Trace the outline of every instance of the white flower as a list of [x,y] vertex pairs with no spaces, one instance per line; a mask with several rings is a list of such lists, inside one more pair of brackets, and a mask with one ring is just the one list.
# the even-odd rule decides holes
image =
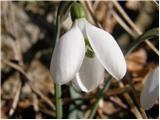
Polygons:
[[[126,62],[121,50],[115,40],[109,33],[90,24],[85,18],[80,18],[82,19],[76,19],[71,29],[63,35],[60,39],[56,44],[54,52],[52,58],[50,68],[51,73],[56,83],[61,85],[69,82],[72,81],[73,85],[79,88],[83,91],[88,92],[96,88],[104,78],[104,68],[115,78],[119,80],[120,79],[125,75],[126,71]],[[86,48],[85,45],[85,38],[87,38],[95,54],[94,58],[85,57]]]
[[157,67],[154,71],[150,73],[146,80],[145,80],[143,89],[142,90],[140,98],[140,102],[143,108],[146,110],[150,109],[154,104],[157,99],[159,95],[159,67]]

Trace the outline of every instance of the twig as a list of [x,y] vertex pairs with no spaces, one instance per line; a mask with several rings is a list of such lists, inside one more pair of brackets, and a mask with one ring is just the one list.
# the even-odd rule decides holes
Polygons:
[[38,99],[36,95],[34,94],[36,93],[32,93],[33,102],[33,106],[35,113],[35,117],[36,119],[40,119],[41,118],[39,110]]
[[35,111],[36,112],[40,111],[39,110],[37,97],[34,93],[32,93],[33,103],[33,107]]
[[121,94],[125,92],[127,92],[131,91],[130,87],[128,86],[123,87],[125,88],[117,88],[109,90],[106,92],[106,96],[113,96]]
[[41,90],[38,90],[33,86],[31,82],[29,82],[30,88],[31,86],[32,91],[42,98],[53,110],[55,110],[55,106],[54,105],[50,100],[50,99],[47,98],[44,94],[39,91]]
[[[118,88],[112,89],[107,91],[106,96],[113,96],[121,94],[125,92],[130,92],[131,91],[131,87],[128,85],[127,85],[122,88]],[[140,83],[137,88],[135,88],[137,91],[138,87],[141,87],[141,85]]]
[[7,2],[5,2],[4,5],[4,10],[5,16],[4,14],[4,19],[5,27],[8,34],[9,32],[10,37],[11,35],[13,39],[14,37],[13,41],[14,39],[14,45],[13,47],[15,48],[13,48],[15,56],[15,58],[19,63],[19,64],[23,66],[24,62],[23,64],[23,60],[21,48],[19,37],[19,35],[16,29],[18,27],[16,26],[17,24],[15,16],[16,17],[15,15],[15,11],[13,7],[13,5],[11,1]]
[[109,100],[117,105],[122,108],[126,110],[128,110],[127,104],[126,106],[124,103],[118,101],[113,97],[109,97]]
[[[135,105],[132,99],[128,93],[125,93],[123,94],[124,96],[131,108],[131,111],[135,114],[136,118],[140,119],[144,119],[143,118],[137,107]],[[119,85],[122,89],[124,86],[125,85],[121,82],[119,82]]]
[[159,4],[155,1],[157,0],[152,0],[153,3],[157,10],[159,11]]
[[9,61],[5,60],[1,60],[3,63],[7,65],[21,73],[28,81],[29,86],[31,87],[32,91],[42,98],[54,111],[55,109],[55,107],[52,103],[47,97],[42,94],[44,93],[42,93],[34,87],[33,86],[31,83],[32,81],[30,78],[20,66],[16,64],[12,63]]
[[[20,78],[24,77],[24,79],[25,77],[27,81],[28,80],[27,85],[28,83],[34,93],[39,96],[54,110],[55,110],[55,107],[49,99],[45,96],[38,90],[34,87],[32,86],[31,81],[32,81],[26,73],[23,68],[24,65],[23,60],[20,42],[19,35],[17,31],[16,30],[16,21],[15,14],[12,3],[10,2],[5,2],[4,7],[4,9],[7,15],[4,17],[6,21],[5,20],[5,24],[7,31],[7,32],[11,34],[11,36],[13,36],[15,41],[13,47],[15,55],[16,60],[18,60],[18,65],[5,60],[2,60],[2,62],[9,66],[13,68],[20,73]],[[13,105],[12,105],[14,109],[11,108],[10,113],[10,114],[14,114],[15,109],[17,105],[15,104],[18,104],[19,96],[21,92],[21,89],[19,89],[16,94],[16,96],[14,100]],[[19,88],[22,88],[24,84],[21,84],[21,87]],[[23,81],[22,79],[22,83],[26,81]]]
[[[99,117],[99,119],[103,119],[104,117],[103,118],[103,113],[102,109],[98,109],[97,112],[97,113]],[[97,118],[97,117],[96,116],[96,118]]]
[[[124,18],[130,25],[135,31],[138,35],[141,35],[143,33],[141,31],[129,17],[123,9],[119,4],[117,1],[113,0],[112,0],[113,2],[113,3],[117,9],[121,14]],[[159,57],[159,52],[155,46],[148,40],[146,40],[145,42]]]
[[55,114],[52,113],[54,112],[46,109],[40,109],[40,111],[52,117],[53,118],[55,118]]
[[131,90],[135,99],[136,104],[137,104],[140,111],[143,117],[143,118],[147,119],[147,116],[144,110],[141,106],[139,102],[138,101],[138,97],[136,93],[136,88],[135,90],[134,84],[135,83],[131,82],[129,84],[131,88]]
[[12,106],[9,112],[9,116],[11,117],[14,113],[16,109],[19,99],[22,87],[22,82],[20,80],[19,83],[17,87],[17,91],[13,102],[12,105]]
[[85,1],[86,6],[90,13],[94,21],[99,28],[102,28],[102,26],[98,21],[95,15],[94,16],[94,11],[93,6],[92,6],[90,1]]
[[39,111],[44,113],[52,117],[53,118],[55,118],[56,115],[55,112],[47,109],[46,108],[42,103],[39,103],[40,108]]
[[95,1],[93,5],[93,10],[95,11],[100,1]]
[[118,14],[114,11],[112,11],[112,14],[117,21],[122,27],[123,28],[133,37],[135,38],[136,35],[135,34],[133,30],[128,26],[127,25]]
[[[19,33],[16,30],[16,23],[15,14],[12,3],[10,2],[5,2],[4,5],[4,13],[5,11],[6,15],[4,15],[4,20],[6,21],[4,21],[6,29],[7,32],[11,34],[9,35],[12,35],[14,39],[14,45],[12,45],[15,55],[15,57],[18,61],[18,64],[22,66],[23,66],[23,62],[21,50],[20,43],[18,39],[19,37],[17,33]],[[12,106],[9,112],[9,116],[12,116],[14,113],[18,103],[21,91],[22,88],[24,84],[23,85],[23,81],[20,81],[16,95],[13,101]],[[19,77],[21,78],[21,74],[18,75],[20,75]]]

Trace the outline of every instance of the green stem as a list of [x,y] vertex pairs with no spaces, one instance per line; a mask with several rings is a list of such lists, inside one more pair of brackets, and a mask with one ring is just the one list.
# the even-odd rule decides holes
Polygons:
[[99,93],[96,101],[91,110],[89,117],[89,119],[92,119],[94,116],[98,107],[99,102],[103,97],[105,93],[105,91],[107,91],[110,86],[112,78],[111,75],[106,81],[105,79],[105,83],[103,88]]
[[63,116],[62,108],[61,95],[61,86],[57,84],[56,83],[55,90],[56,104],[56,117],[57,119],[61,119]]
[[[61,2],[58,9],[56,21],[56,30],[54,42],[53,47],[54,48],[56,43],[58,42],[60,35],[61,25],[61,21],[65,18],[66,14],[68,11],[73,2],[74,1],[61,1]],[[57,84],[55,84],[55,91],[56,107],[56,117],[57,119],[61,119],[63,116],[63,111],[62,107],[61,94],[62,96],[61,90],[61,86]]]
[[60,35],[61,24],[60,26],[61,22],[61,17],[58,15],[56,19],[56,30],[55,37],[54,41],[55,39],[54,43],[54,47],[52,48],[55,48],[55,44],[58,42]]
[[[61,95],[61,86],[57,84],[55,84],[55,92],[56,106],[56,117],[57,119],[61,119],[63,117],[63,113],[62,110],[63,112],[62,108]],[[55,35],[56,39],[55,37],[55,42],[58,42],[60,34],[60,16],[57,16],[56,25],[56,37]]]
[[[159,35],[159,28],[154,28],[150,30],[149,30],[137,38],[138,39],[134,41],[129,47],[126,51],[125,57],[128,57],[126,56],[130,53],[138,46],[147,39],[154,38],[154,37],[158,37]],[[105,82],[104,88],[99,91],[98,95],[99,95],[96,102],[94,104],[92,108],[91,109],[90,116],[89,114],[89,119],[92,119],[94,116],[98,107],[98,106],[100,99],[102,99],[106,91],[107,91],[111,84],[112,77],[110,76],[107,81],[106,79]]]

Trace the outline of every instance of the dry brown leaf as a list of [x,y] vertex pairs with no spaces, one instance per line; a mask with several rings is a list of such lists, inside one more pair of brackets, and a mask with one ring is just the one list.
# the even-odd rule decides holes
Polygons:
[[101,3],[100,1],[95,11],[96,19],[97,17],[98,21],[100,21],[101,22],[104,17],[106,13],[107,8],[106,3],[105,1],[101,1]]
[[50,93],[54,94],[54,87],[53,80],[48,69],[49,68],[47,68],[38,60],[34,59],[32,62],[28,71],[28,73],[33,79],[32,83],[34,87],[35,87],[41,91],[45,94],[48,95],[46,94]]
[[24,100],[22,100],[18,102],[18,106],[23,109],[27,108],[31,106],[32,106],[32,102],[30,100],[26,99]]
[[133,72],[137,72],[143,69],[143,68],[146,63],[147,58],[147,54],[145,50],[144,49],[140,49],[130,54],[127,59],[128,71]]
[[125,5],[128,9],[133,10],[135,11],[140,9],[141,6],[140,1],[130,0],[128,0]]

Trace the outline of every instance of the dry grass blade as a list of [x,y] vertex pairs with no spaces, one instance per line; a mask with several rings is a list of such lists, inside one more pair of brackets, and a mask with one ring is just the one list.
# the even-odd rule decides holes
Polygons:
[[159,11],[159,5],[156,0],[152,0],[153,3],[158,11]]
[[4,2],[3,5],[3,9],[5,14],[4,16],[4,20],[5,26],[7,33],[8,33],[12,36],[14,37],[14,45],[13,47],[15,48],[13,48],[15,56],[15,58],[19,63],[19,64],[23,66],[24,62],[23,64],[23,59],[22,54],[20,41],[18,32],[17,31],[17,24],[16,20],[17,21],[15,17],[16,17],[15,15],[13,3],[12,5],[11,1],[7,2]]
[[128,110],[127,104],[126,106],[124,103],[123,103],[119,101],[118,101],[113,97],[109,97],[110,102],[111,101],[123,109]]
[[133,94],[135,99],[135,101],[139,109],[139,110],[141,113],[143,117],[143,118],[147,119],[147,116],[144,110],[141,106],[139,102],[138,101],[138,97],[136,93],[137,93],[136,89],[135,88],[134,83],[129,83]]
[[14,113],[16,109],[19,99],[22,87],[22,82],[20,80],[17,88],[17,91],[13,102],[12,105],[12,106],[9,112],[9,116],[12,116]]
[[[55,109],[55,107],[49,99],[45,96],[38,90],[34,87],[32,86],[31,81],[29,77],[23,69],[23,65],[24,66],[22,54],[19,36],[17,31],[16,30],[16,21],[13,5],[11,2],[5,2],[4,7],[5,12],[7,15],[5,17],[5,25],[8,31],[8,33],[10,33],[13,37],[14,35],[15,41],[14,40],[15,45],[14,47],[15,57],[17,61],[18,59],[18,65],[5,60],[2,60],[2,62],[18,71],[20,73],[20,77],[21,75],[25,77],[29,82],[27,82],[31,88],[34,93],[36,93],[36,95],[40,96],[54,111]],[[17,101],[13,104],[18,103],[19,98],[17,98],[13,101]],[[21,92],[20,93],[21,89],[20,88],[20,91],[16,93],[18,94],[15,96],[19,96]],[[11,112],[9,113],[13,114],[14,112],[11,108]]]
[[31,87],[32,91],[42,98],[53,110],[55,110],[55,106],[54,105],[47,97],[42,94],[44,93],[42,93],[34,87],[33,86],[31,83],[32,80],[30,78],[20,66],[10,62],[6,60],[2,60],[3,63],[7,65],[21,73],[28,81],[29,86]]
[[46,97],[43,93],[40,92],[40,90],[38,90],[34,87],[33,86],[31,83],[32,82],[29,82],[30,88],[31,86],[32,91],[42,98],[53,110],[55,110],[55,106],[54,105],[50,100],[50,99]]
[[39,103],[37,96],[36,97],[35,93],[32,93],[33,102],[33,106],[34,110],[36,113],[35,112],[36,116],[35,114],[36,118],[37,119],[41,119],[41,116],[39,112],[39,108],[38,101]]
[[[12,3],[10,2],[5,2],[3,6],[4,12],[5,10],[6,15],[4,15],[4,16],[6,31],[10,34],[15,38],[14,41],[15,39],[14,43],[13,48],[15,55],[15,59],[18,61],[19,65],[23,66],[24,65],[23,60],[21,49],[20,41],[18,40],[19,38],[18,33],[16,29],[16,22],[15,15]],[[23,86],[22,82],[24,81],[20,81],[17,92],[15,97],[11,108],[9,112],[9,116],[12,116],[14,113],[16,109],[19,99],[22,87],[23,87]],[[21,77],[21,74],[19,74],[19,77]]]
[[132,28],[131,30],[127,25],[116,12],[113,11],[112,14],[120,25],[132,36],[135,37],[136,36],[134,32],[133,30],[132,32]]
[[95,15],[94,14],[94,10],[92,5],[90,1],[85,1],[85,4],[87,8],[88,9],[90,14],[91,14],[93,20],[99,28],[102,28],[102,26],[98,21]]
[[[131,108],[131,111],[135,114],[136,118],[141,119],[143,119],[143,117],[136,106],[135,105],[132,99],[128,93],[123,93],[124,96]],[[124,86],[124,84],[120,82],[119,84],[120,88],[123,88]]]
[[[121,14],[124,18],[130,25],[135,31],[138,35],[141,35],[143,33],[141,31],[129,17],[123,9],[119,4],[117,1],[113,0],[113,3],[117,9]],[[159,52],[155,46],[148,40],[146,40],[145,42],[159,57]]]

